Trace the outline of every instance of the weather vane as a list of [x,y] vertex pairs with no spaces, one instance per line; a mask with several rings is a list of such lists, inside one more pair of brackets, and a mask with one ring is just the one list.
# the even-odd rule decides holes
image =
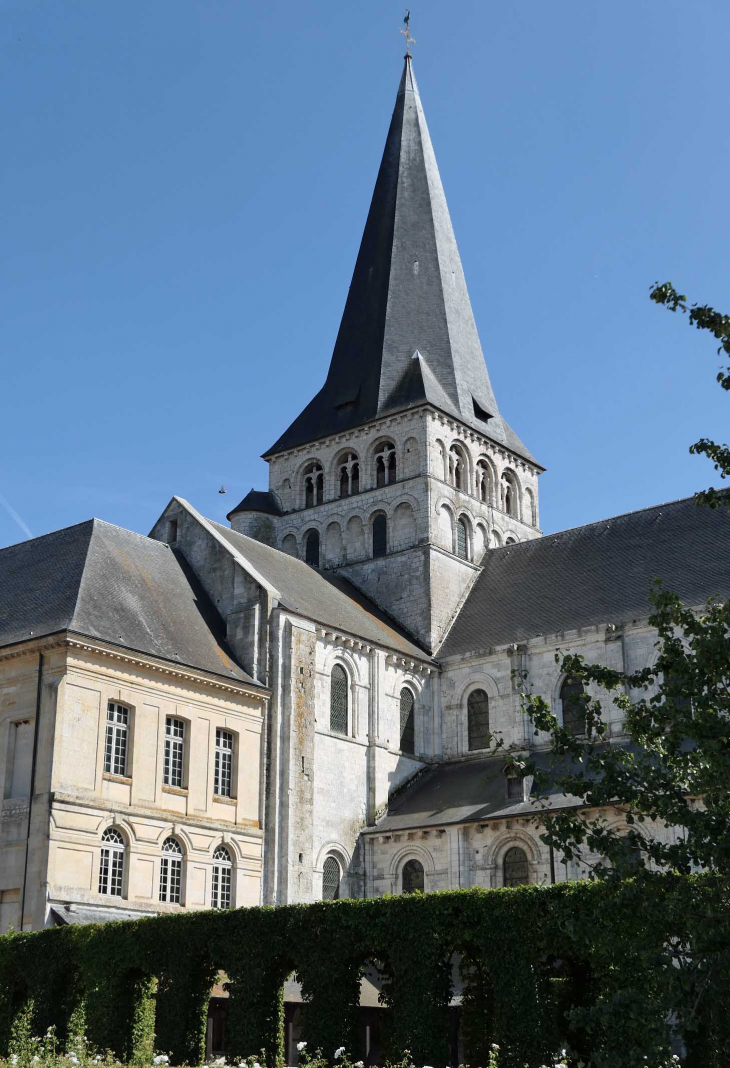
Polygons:
[[401,29],[400,32],[406,39],[407,48],[406,55],[408,58],[411,54],[410,49],[411,44],[417,43],[411,35],[409,26],[411,14],[409,9],[407,9],[406,14],[403,21],[406,29]]

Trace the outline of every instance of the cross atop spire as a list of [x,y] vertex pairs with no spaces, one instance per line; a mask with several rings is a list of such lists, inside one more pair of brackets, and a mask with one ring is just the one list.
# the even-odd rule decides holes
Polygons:
[[406,28],[399,31],[405,38],[407,47],[405,59],[411,58],[410,45],[416,43],[415,39],[411,37],[409,24],[410,22],[411,14],[409,9],[407,9],[406,14],[403,21]]
[[416,82],[411,54],[407,54],[385,147],[326,382],[318,394],[265,455],[271,455],[354,428],[383,415],[428,404],[530,460],[530,455],[500,414],[484,360],[449,213]]

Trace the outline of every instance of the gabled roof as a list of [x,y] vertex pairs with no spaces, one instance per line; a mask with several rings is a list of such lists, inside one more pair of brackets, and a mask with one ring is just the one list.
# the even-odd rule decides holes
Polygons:
[[587,626],[645,618],[652,609],[647,597],[657,577],[689,606],[702,606],[711,596],[730,597],[730,515],[723,509],[713,509],[698,505],[692,497],[618,516],[523,543],[488,550],[482,561],[482,571],[436,655],[441,659]]
[[429,403],[532,461],[530,454],[500,415],[483,356],[450,217],[413,70],[411,56],[407,57],[367,220],[325,385],[265,456],[356,427],[389,412]]
[[184,559],[166,544],[96,519],[0,550],[0,647],[67,630],[180,665],[255,685],[254,681],[235,661],[225,643],[225,625]]
[[[247,563],[251,565],[258,580],[262,580],[274,591],[282,607],[323,625],[419,660],[431,661],[429,654],[419,647],[409,635],[348,581],[335,575],[323,574],[300,560],[206,518],[206,522]],[[194,515],[198,515],[187,502],[177,498]]]

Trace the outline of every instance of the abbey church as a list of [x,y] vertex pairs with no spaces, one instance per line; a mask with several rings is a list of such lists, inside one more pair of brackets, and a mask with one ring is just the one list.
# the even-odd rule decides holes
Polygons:
[[[582,877],[582,866],[548,854],[534,820],[531,779],[510,778],[495,740],[547,762],[543,738],[534,738],[514,679],[519,671],[576,733],[570,683],[558,673],[556,650],[634,672],[653,661],[655,636],[647,621],[650,584],[658,577],[693,607],[730,594],[730,516],[683,499],[543,537],[539,519],[539,463],[499,409],[486,366],[412,64],[407,58],[326,382],[268,450],[269,487],[252,490],[221,525],[174,496],[146,537],[95,519],[0,550],[0,932],[188,910],[557,881]],[[614,707],[606,707],[613,742],[622,739],[622,724]],[[552,806],[576,804],[555,789]]]

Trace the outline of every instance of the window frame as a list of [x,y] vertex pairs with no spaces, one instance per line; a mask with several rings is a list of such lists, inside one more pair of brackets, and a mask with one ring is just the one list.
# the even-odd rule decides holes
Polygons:
[[[233,907],[233,858],[230,848],[224,843],[219,843],[213,853],[213,862],[211,880],[211,909],[228,909]],[[225,853],[225,857],[219,855]]]
[[[129,779],[130,766],[132,714],[132,710],[129,705],[109,698],[107,702],[107,711],[105,725],[103,769],[105,774]],[[121,712],[126,716],[123,720],[118,718]]]
[[[350,675],[346,667],[341,662],[335,662],[330,671],[330,683],[328,728],[329,732],[340,737],[347,737],[350,733],[350,708],[351,704],[350,685]],[[344,729],[340,730],[333,725],[333,717],[342,713],[342,708],[334,709],[335,700],[341,699],[344,695]],[[342,686],[342,692],[338,695],[332,682],[337,678],[337,687]]]
[[[531,884],[530,860],[527,851],[521,843],[517,842],[509,846],[504,852],[501,863],[502,877],[502,883],[503,887],[513,887]],[[524,858],[525,878],[518,881],[512,880],[508,881],[507,874],[507,866],[509,862],[515,865],[524,863],[513,856],[510,862],[510,855],[516,852],[521,853]]]
[[[186,766],[188,722],[179,716],[167,715],[165,719],[165,730],[163,752],[163,785],[175,789],[185,789],[187,780],[187,770]],[[171,724],[182,726],[182,734],[176,735],[168,731]],[[180,781],[172,781],[173,777]],[[175,754],[176,750],[178,754],[176,758]]]
[[[477,685],[470,689],[466,698],[466,739],[468,752],[477,752],[487,750],[491,748],[490,695],[485,685]],[[483,730],[478,731],[472,727],[472,719],[479,714],[484,714],[484,710],[479,710],[471,707],[479,694],[483,694],[486,700],[486,741],[484,745],[473,744],[473,740],[483,736]]]
[[98,893],[106,897],[125,897],[125,882],[127,866],[126,862],[127,844],[126,838],[118,828],[112,825],[107,828],[102,832],[97,885]]
[[[339,900],[343,876],[343,869],[337,857],[330,852],[324,859],[322,871],[322,900],[325,901]],[[337,872],[337,882],[331,895],[324,893],[328,884],[326,880],[328,864],[332,867],[334,865]],[[330,885],[335,885],[331,882]]]
[[[388,555],[388,517],[384,511],[378,511],[372,516],[370,521],[371,535],[371,543],[372,559],[381,559]],[[376,543],[376,523],[377,525],[377,546]]]
[[[158,898],[161,903],[174,904],[183,904],[183,873],[184,851],[178,839],[173,835],[168,835],[161,846],[160,875],[158,889]],[[173,843],[176,848],[167,848],[169,843]]]
[[[236,736],[234,732],[225,727],[216,726],[214,756],[213,798],[234,799],[234,765],[236,750]],[[221,784],[225,785],[224,780],[227,774],[228,781],[228,792],[221,792]],[[224,735],[230,738],[230,746],[220,744],[221,740]]]
[[[416,707],[416,695],[411,687],[404,685],[399,692],[399,746],[400,752],[406,755],[415,757],[416,753],[416,719],[415,715]],[[411,701],[410,707],[404,723],[404,694],[409,694]],[[412,736],[412,748],[408,748],[404,747],[404,736],[409,734]],[[407,724],[410,719],[410,730]]]
[[[414,893],[425,893],[426,889],[425,882],[426,884],[425,875],[426,875],[425,866],[421,860],[416,857],[410,857],[403,863],[400,874],[401,895],[408,895]],[[422,887],[412,887],[406,888],[406,872],[415,871],[416,865],[420,870],[420,874],[422,883]]]

